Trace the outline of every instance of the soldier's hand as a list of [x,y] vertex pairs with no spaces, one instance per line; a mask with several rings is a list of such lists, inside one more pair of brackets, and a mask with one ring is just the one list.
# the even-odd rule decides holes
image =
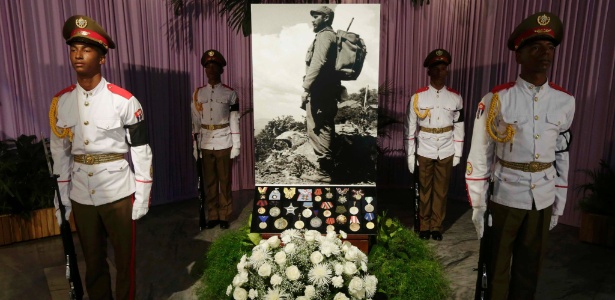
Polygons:
[[409,171],[413,174],[415,169],[415,156],[416,155],[412,154],[408,156],[407,157],[407,162]]
[[147,202],[145,205],[138,203],[137,204],[136,200],[134,204],[133,202],[132,217],[133,220],[137,220],[147,214],[149,207],[147,204]]
[[453,161],[453,167],[457,166],[460,162],[460,157],[456,156],[454,156]]
[[301,97],[301,104],[300,108],[304,110],[306,110],[306,106],[309,100],[309,92],[305,91],[304,91]]
[[233,159],[237,157],[240,153],[240,148],[238,147],[232,147],[230,155],[230,158]]
[[[61,211],[58,209],[56,209],[55,214],[57,219],[58,225],[62,226],[62,220]],[[65,206],[65,220],[68,221],[70,217],[71,209],[72,211],[71,206]]]
[[552,230],[558,223],[558,217],[560,216],[556,215],[552,215],[551,218],[549,229],[550,230]]
[[483,235],[484,229],[484,216],[486,209],[486,207],[473,207],[472,221],[473,221],[475,228],[477,233],[478,239],[481,239]]

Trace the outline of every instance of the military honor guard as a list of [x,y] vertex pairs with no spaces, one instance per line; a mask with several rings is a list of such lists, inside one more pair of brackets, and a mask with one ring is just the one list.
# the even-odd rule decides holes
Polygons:
[[222,54],[216,50],[206,50],[202,57],[201,64],[205,69],[209,84],[195,89],[191,103],[191,109],[193,134],[198,135],[198,143],[195,142],[194,149],[199,148],[202,156],[202,167],[206,192],[205,201],[207,208],[207,222],[205,228],[210,229],[219,225],[223,229],[229,228],[229,219],[232,213],[231,173],[232,159],[238,156],[240,152],[239,103],[238,94],[230,87],[221,83],[221,76],[227,63]]
[[[548,234],[563,213],[566,200],[569,163],[568,146],[570,139],[569,131],[575,111],[575,98],[561,87],[548,81],[547,74],[552,64],[556,47],[560,44],[563,34],[562,21],[555,15],[548,12],[539,12],[527,18],[518,25],[508,39],[508,48],[513,51],[517,62],[521,67],[521,72],[515,81],[496,86],[491,92],[484,96],[479,104],[474,125],[471,149],[467,163],[466,180],[470,202],[474,210],[472,218],[480,239],[485,229],[484,215],[487,205],[491,214],[490,227],[491,244],[488,248],[492,261],[488,269],[488,299],[534,299],[541,265],[546,251]],[[494,183],[493,195],[488,195],[488,187],[490,178]]]
[[[66,21],[63,28],[63,36],[70,48],[69,58],[77,78],[77,83],[62,90],[53,98],[49,114],[52,132],[50,139],[54,173],[59,175],[58,182],[61,198],[56,200],[56,214],[60,223],[58,201],[62,201],[66,209],[66,220],[72,209],[86,264],[85,284],[89,299],[113,299],[107,255],[107,237],[112,243],[117,271],[115,299],[135,299],[135,221],[148,212],[152,182],[152,152],[149,145],[148,131],[141,104],[130,92],[105,80],[101,74],[101,66],[105,63],[108,50],[115,48],[115,43],[103,28],[88,16],[74,15]],[[134,174],[125,156],[129,151],[134,168]]]
[[464,136],[463,113],[463,102],[459,92],[445,85],[445,80],[448,75],[448,66],[452,60],[450,55],[445,49],[436,49],[427,55],[423,65],[427,69],[427,73],[430,78],[430,85],[417,90],[408,105],[405,126],[405,133],[408,167],[411,173],[415,172],[417,161],[418,168],[420,204],[419,208],[420,228],[419,237],[425,239],[442,240],[442,222],[445,218],[447,197],[452,168],[459,164],[462,153]]

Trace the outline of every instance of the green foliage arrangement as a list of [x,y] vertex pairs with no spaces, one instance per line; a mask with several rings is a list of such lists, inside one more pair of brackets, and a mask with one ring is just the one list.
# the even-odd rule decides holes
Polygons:
[[436,259],[432,250],[424,241],[420,240],[414,232],[404,226],[397,220],[383,215],[379,216],[377,242],[372,248],[369,254],[369,269],[379,280],[379,292],[387,295],[388,300],[437,299],[446,299],[450,294],[450,285],[444,274],[441,266]]
[[36,136],[32,135],[28,136],[22,135],[15,139],[9,139],[0,141],[0,214],[10,214],[28,216],[31,211],[42,208],[53,207],[53,191],[52,181],[50,181],[49,173],[44,153],[42,141],[36,141]]
[[578,191],[583,193],[583,197],[579,202],[579,208],[583,211],[589,213],[608,216],[615,217],[615,172],[604,160],[600,160],[599,167],[593,170],[581,170],[589,177],[590,181],[577,187]]

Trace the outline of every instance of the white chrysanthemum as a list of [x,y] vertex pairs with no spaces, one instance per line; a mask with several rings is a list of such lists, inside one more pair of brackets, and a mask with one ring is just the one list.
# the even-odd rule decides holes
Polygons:
[[248,272],[246,271],[240,271],[234,278],[232,284],[234,287],[238,287],[248,282]]
[[368,260],[368,256],[366,255],[361,251],[357,248],[359,255],[358,253],[359,259],[360,261],[366,264],[367,264]]
[[295,252],[296,247],[294,243],[289,243],[284,247],[284,251],[289,254],[291,254]]
[[229,296],[230,296],[231,291],[232,291],[233,286],[232,284],[228,286],[226,291],[226,295]]
[[280,275],[276,274],[274,274],[271,278],[270,283],[274,286],[280,285],[282,283],[283,279]]
[[286,253],[283,251],[279,251],[274,255],[274,259],[277,264],[281,266],[283,266],[286,262]]
[[306,298],[309,299],[310,299],[315,296],[316,291],[314,286],[312,285],[306,285],[304,293]]
[[271,269],[272,269],[270,264],[269,263],[265,263],[259,267],[258,272],[259,276],[264,277],[269,277],[271,274]]
[[329,240],[335,240],[337,237],[337,233],[336,235],[335,231],[327,231],[326,235],[326,239]]
[[343,232],[345,231],[340,230],[339,232],[342,239],[346,239],[347,237],[347,233]]
[[239,263],[237,264],[237,268],[238,272],[240,272],[244,270],[247,264],[247,256],[245,253],[241,258]]
[[286,244],[297,238],[301,238],[302,235],[300,231],[296,229],[288,229],[286,230],[280,234],[280,236],[283,242]]
[[250,255],[249,260],[250,264],[256,268],[260,267],[262,264],[266,262],[266,260],[270,258],[269,254],[270,253],[261,247],[253,251],[251,257]]
[[234,289],[233,296],[234,300],[246,300],[248,295],[247,291],[244,289],[240,287],[238,287]]
[[354,246],[352,246],[345,254],[345,259],[349,261],[355,262],[360,260],[360,253],[362,253],[359,249]]
[[368,271],[367,270],[367,264],[365,262],[361,261],[360,266],[361,270],[364,272]]
[[341,288],[343,285],[344,281],[342,276],[336,276],[332,278],[332,283],[335,288]]
[[279,240],[278,236],[271,236],[267,241],[268,244],[271,249],[275,249],[279,247],[280,245],[280,238]]
[[354,276],[351,280],[348,286],[348,291],[350,295],[356,298],[362,299],[365,298],[365,293],[366,293],[363,280],[361,278]]
[[365,289],[366,293],[366,297],[371,298],[376,294],[378,281],[375,275],[369,275],[364,277]]
[[349,261],[344,264],[344,274],[348,275],[352,275],[356,273],[357,272],[357,268],[355,264],[354,263]]
[[327,240],[324,240],[320,245],[319,250],[320,248],[321,253],[327,257],[329,257],[332,255],[337,255],[340,253],[340,249],[338,245],[335,242]]
[[310,282],[318,286],[322,286],[326,285],[330,282],[331,278],[331,271],[328,266],[327,264],[317,264],[313,268],[312,267],[308,273],[308,277]]
[[301,276],[301,273],[297,266],[293,265],[289,267],[287,267],[285,273],[287,278],[292,281],[298,280]]
[[311,230],[307,230],[309,231],[306,231],[304,236],[305,240],[309,243],[313,243],[316,239],[316,236],[320,236],[320,233],[317,231]]
[[310,260],[312,263],[313,264],[318,264],[323,261],[324,258],[322,254],[318,251],[314,251],[310,256]]
[[254,299],[258,297],[258,291],[254,289],[250,289],[249,294],[248,292],[248,296],[250,299]]
[[344,241],[341,248],[344,253],[345,253],[350,250],[353,246],[349,241]]
[[334,266],[334,270],[336,275],[338,275],[338,276],[343,274],[344,270],[344,265],[340,264],[341,263],[336,263]]
[[350,300],[344,293],[338,292],[333,299],[334,300]]
[[267,293],[264,297],[265,300],[285,300],[290,299],[290,296],[286,293],[278,288],[274,288],[276,289],[268,289]]
[[261,239],[259,242],[259,245],[258,245],[253,248],[253,252],[259,249],[261,249],[265,251],[268,251],[269,249],[269,245],[265,239]]

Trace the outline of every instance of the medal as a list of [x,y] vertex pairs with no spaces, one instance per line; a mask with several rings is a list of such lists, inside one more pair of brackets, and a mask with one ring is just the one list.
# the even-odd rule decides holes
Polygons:
[[316,197],[314,198],[316,202],[320,202],[322,199],[323,198],[319,195],[316,195],[318,196],[314,196]]
[[269,196],[269,200],[280,200],[280,192],[277,187],[276,189],[275,187],[275,190],[271,192]]
[[369,222],[365,224],[366,228],[371,229],[373,229],[375,226],[373,222]]
[[283,218],[278,218],[274,223],[274,227],[280,230],[281,230],[286,228],[288,224],[287,220]]
[[362,190],[360,189],[356,190],[354,189],[352,191],[353,193],[353,197],[357,200],[361,200],[361,198],[362,198],[364,194]]
[[347,210],[346,209],[344,206],[337,206],[335,212],[339,214],[343,214],[346,213]]
[[339,215],[336,219],[337,223],[342,225],[346,223],[347,222],[347,218],[343,215]]
[[318,211],[319,210],[315,210],[314,213],[314,218],[311,219],[310,222],[311,227],[316,228],[320,227],[322,225],[322,221],[321,219],[317,217]]
[[268,188],[269,187],[264,186],[266,187],[257,187],[258,190],[260,194],[265,194]]
[[364,209],[366,212],[370,212],[370,213],[374,211],[374,206],[370,203],[373,201],[373,197],[365,197],[365,201],[368,203],[365,207]]
[[347,201],[346,196],[345,196],[349,189],[350,188],[336,188],[337,191],[339,195],[338,200],[338,202],[343,204],[344,203]]
[[259,207],[259,209],[257,210],[259,214],[264,214],[266,211],[267,210],[263,207]]
[[304,227],[304,223],[301,219],[301,217],[299,217],[299,220],[294,223],[294,227],[297,229],[303,229]]
[[312,201],[312,193],[311,189],[298,189],[299,195],[297,200],[300,201]]
[[356,206],[356,200],[354,203],[354,206],[349,209],[350,214],[355,215],[359,213],[359,209]]
[[262,223],[259,223],[259,228],[262,229],[266,229],[267,225],[268,224],[264,222],[260,222]]
[[330,217],[332,213],[331,212],[330,210],[326,210],[323,212],[323,216],[326,217]]
[[277,207],[272,207],[269,212],[270,216],[275,217],[279,216],[281,212],[279,208]]
[[287,211],[286,215],[291,214],[295,215],[295,211],[297,208],[292,205],[292,203],[287,207],[284,208],[287,210]]
[[302,216],[306,218],[308,218],[312,216],[312,211],[309,209],[307,208],[302,211]]
[[261,221],[260,225],[259,223],[259,228],[264,229],[268,226],[267,225],[266,220],[267,220],[269,216],[259,216],[259,218]]
[[346,196],[342,196],[341,194],[338,198],[338,202],[342,204],[343,204],[347,202]]
[[257,206],[262,207],[267,206],[268,204],[267,200],[262,200],[262,199],[256,202]]
[[325,194],[326,199],[332,199],[333,197],[333,193],[331,192],[331,188],[325,188],[326,192],[326,196]]
[[284,188],[284,192],[285,198],[290,200],[291,199],[293,198],[296,192],[296,188]]
[[360,225],[359,220],[357,216],[351,216],[350,221],[350,227],[349,225],[350,230],[355,232],[359,230],[360,229]]

